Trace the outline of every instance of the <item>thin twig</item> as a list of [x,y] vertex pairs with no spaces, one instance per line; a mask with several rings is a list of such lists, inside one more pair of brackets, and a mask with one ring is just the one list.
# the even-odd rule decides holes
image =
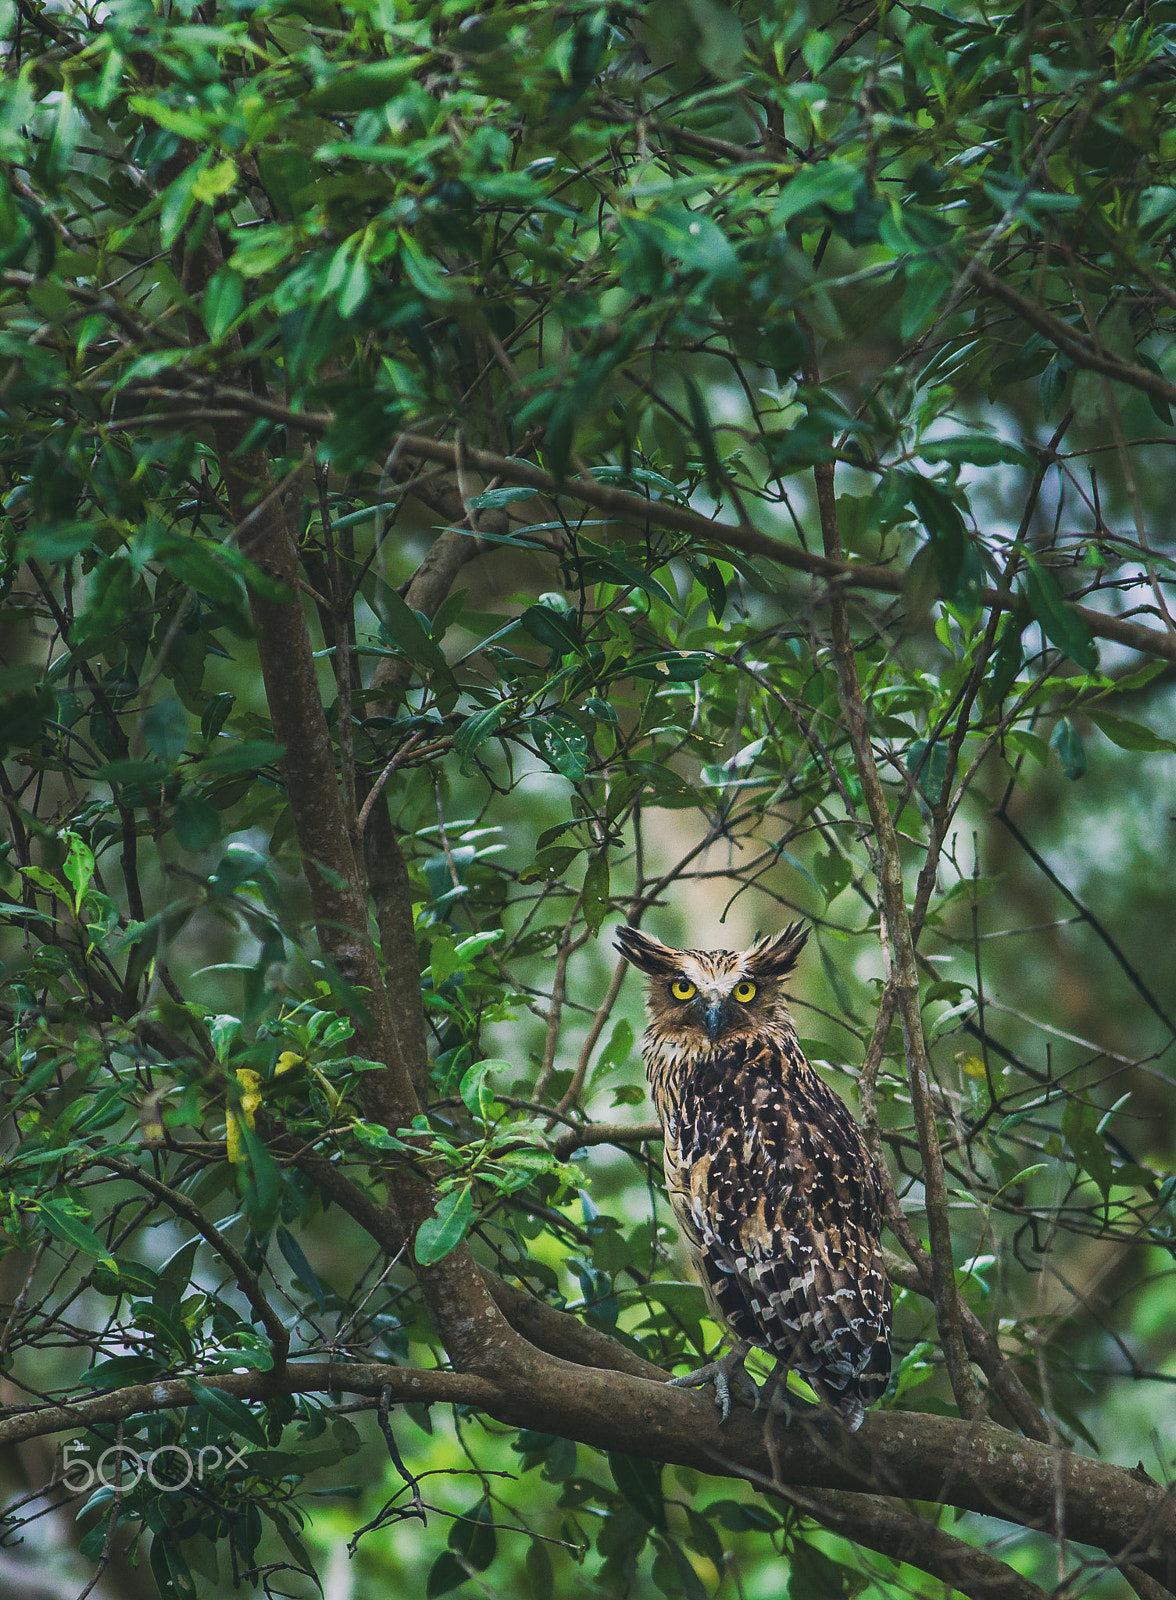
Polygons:
[[[936,1320],[957,1405],[965,1419],[979,1415],[982,1402],[969,1362],[961,1325],[960,1301],[954,1275],[946,1182],[931,1092],[931,1074],[920,1010],[918,970],[907,907],[900,846],[875,761],[856,665],[845,597],[834,584],[829,595],[832,638],[839,693],[857,769],[874,832],[874,867],[879,886],[890,977],[902,1022],[910,1088],[922,1162],[934,1284]],[[819,463],[814,469],[823,542],[828,559],[838,561],[843,553],[837,514],[833,464]],[[806,381],[817,386],[821,377],[812,360],[806,366]]]

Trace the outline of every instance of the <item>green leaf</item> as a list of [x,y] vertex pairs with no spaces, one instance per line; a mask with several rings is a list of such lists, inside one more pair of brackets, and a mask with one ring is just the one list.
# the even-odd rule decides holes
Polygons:
[[215,740],[232,710],[237,696],[227,692],[221,692],[210,697],[201,715],[201,734],[205,741],[210,743]]
[[62,866],[62,873],[74,888],[74,912],[80,912],[81,906],[94,875],[96,864],[93,852],[83,839],[71,832],[66,859]]
[[836,998],[839,1009],[846,1017],[852,1017],[854,1013],[853,1000],[843,975],[837,962],[833,959],[823,942],[818,947],[818,951],[824,973]]
[[169,766],[178,762],[185,752],[188,734],[187,716],[180,702],[173,698],[163,698],[150,705],[143,718],[143,732],[147,747],[159,760]]
[[467,1512],[456,1518],[451,1526],[448,1538],[449,1548],[477,1571],[485,1570],[494,1559],[497,1549],[497,1541],[492,1506],[484,1496]]
[[585,873],[581,904],[586,924],[594,932],[598,931],[609,908],[610,882],[609,860],[604,850],[590,859]]
[[678,1282],[667,1280],[657,1280],[632,1291],[625,1291],[626,1296],[630,1295],[634,1303],[647,1302],[665,1307],[676,1315],[685,1319],[696,1320],[707,1313],[707,1302],[701,1285],[691,1282]]
[[574,613],[557,611],[551,606],[539,604],[525,610],[520,620],[523,628],[541,643],[549,647],[555,656],[561,657],[571,653],[582,653],[584,649],[584,640]]
[[426,1582],[426,1600],[436,1600],[468,1581],[472,1575],[451,1550],[444,1550],[437,1556],[430,1569]]
[[80,1208],[74,1202],[64,1198],[44,1198],[36,1200],[35,1204],[49,1231],[60,1240],[90,1256],[100,1259],[108,1266],[115,1265],[109,1249],[85,1219]]
[[660,678],[670,682],[693,682],[705,676],[711,665],[709,658],[701,652],[674,651],[641,652],[629,662],[627,670],[631,676],[656,680]]
[[207,848],[217,841],[221,833],[221,816],[214,806],[199,796],[184,794],[177,800],[173,813],[173,827],[177,843],[186,851],[198,852]]
[[684,207],[662,207],[646,215],[645,223],[666,255],[681,262],[684,268],[701,275],[704,281],[714,284],[737,284],[743,276],[739,258],[722,228],[703,211]]
[[202,759],[198,769],[201,776],[220,776],[258,771],[279,761],[285,753],[285,747],[266,739],[217,743],[216,752]]
[[631,1053],[636,1039],[632,1025],[627,1018],[620,1017],[615,1024],[607,1044],[599,1054],[593,1073],[593,1083],[599,1077],[625,1064]]
[[723,469],[718,455],[710,422],[705,403],[697,386],[691,379],[685,379],[685,386],[694,435],[699,445],[710,491],[717,498],[722,493]]
[[1032,459],[1025,451],[1009,442],[987,434],[973,433],[926,441],[919,445],[919,457],[930,463],[943,462],[955,464],[964,463],[987,466],[1003,463],[1032,467]]
[[1050,745],[1057,754],[1067,778],[1073,781],[1081,778],[1087,770],[1087,758],[1081,739],[1069,718],[1061,717],[1057,721],[1050,739]]
[[1106,712],[1100,709],[1084,708],[1088,717],[1112,743],[1121,748],[1141,752],[1169,751],[1176,750],[1176,742],[1161,736],[1141,723]]
[[1078,1166],[1092,1178],[1106,1199],[1109,1195],[1115,1177],[1109,1153],[1099,1126],[1104,1113],[1084,1095],[1069,1098],[1062,1116],[1062,1131]]
[[248,1439],[252,1443],[263,1447],[268,1443],[263,1425],[244,1401],[222,1389],[208,1386],[191,1377],[188,1381],[196,1402],[205,1412],[228,1430],[231,1434]]
[[687,1516],[691,1533],[691,1544],[718,1569],[722,1568],[724,1561],[724,1551],[722,1542],[708,1517],[687,1506]]
[[540,492],[536,489],[529,487],[504,487],[475,495],[468,500],[467,505],[472,509],[496,509],[514,503],[535,497]]
[[40,740],[47,721],[57,714],[56,697],[50,688],[41,688],[6,696],[0,703],[0,759],[11,751],[28,749]]
[[675,1541],[667,1540],[666,1545],[675,1570],[677,1581],[672,1587],[667,1586],[667,1593],[681,1593],[685,1600],[708,1600],[707,1592],[687,1555]]
[[282,1255],[300,1283],[310,1292],[320,1310],[326,1310],[328,1302],[328,1293],[324,1288],[307,1259],[297,1239],[285,1228],[279,1225],[275,1231],[275,1236]]
[[648,1458],[610,1450],[607,1455],[613,1478],[622,1494],[652,1525],[664,1531],[667,1526],[665,1502],[661,1484],[662,1465]]
[[235,569],[227,552],[201,539],[165,540],[157,542],[153,552],[169,573],[215,604],[225,607],[230,613],[240,616],[244,628],[247,612],[247,599],[243,572]]
[[381,584],[377,588],[373,600],[374,607],[381,620],[388,640],[426,673],[457,692],[450,670],[443,654],[426,632],[419,617],[409,607],[399,594],[389,586]]
[[986,704],[1001,705],[1012,687],[1023,664],[1023,652],[1021,640],[1023,622],[1015,617],[1009,617],[1004,624],[993,657],[990,671],[985,683]]
[[305,104],[312,110],[334,114],[354,112],[385,105],[427,60],[427,56],[400,51],[387,60],[344,64],[340,67],[331,66],[325,79],[305,97]]
[[720,570],[715,562],[687,556],[685,558],[688,568],[703,586],[706,591],[713,620],[717,623],[721,622],[726,608],[727,598],[726,586]]
[[469,776],[474,769],[472,759],[476,752],[513,714],[512,704],[504,701],[466,718],[454,736],[454,745],[460,758],[462,772]]
[[241,1184],[242,1204],[254,1232],[259,1238],[268,1233],[274,1222],[282,1196],[282,1178],[280,1169],[261,1138],[242,1118],[238,1117],[238,1129],[241,1141],[241,1158],[236,1171]]
[[587,773],[589,750],[587,735],[574,723],[557,712],[544,717],[532,719],[528,726],[544,759],[557,771],[573,782],[580,782]]
[[920,804],[924,805],[923,797],[929,802],[933,803],[939,800],[947,767],[948,750],[945,742],[941,739],[929,744],[927,740],[917,739],[911,743],[906,760],[906,769],[920,791]]
[[224,337],[244,309],[244,280],[232,267],[224,266],[219,269],[209,281],[200,303],[200,310],[210,337],[215,341]]
[[[159,1374],[159,1362],[140,1356],[121,1356],[107,1359],[84,1373],[78,1381],[83,1385],[101,1393],[155,1380]],[[108,1260],[107,1267],[114,1264]]]
[[793,1542],[789,1555],[788,1600],[850,1600],[866,1588],[870,1581],[867,1575],[833,1560],[817,1547],[807,1543]]
[[853,870],[852,863],[837,850],[831,847],[827,851],[818,853],[813,859],[813,873],[824,897],[826,910],[852,880]]
[[1011,728],[1005,736],[1005,744],[1012,752],[1028,754],[1043,768],[1048,765],[1049,747],[1044,739],[1027,729]]
[[168,1531],[157,1531],[152,1539],[149,1557],[152,1575],[157,1585],[162,1600],[196,1600],[198,1590],[195,1580],[183,1556]]
[[860,173],[857,168],[844,161],[826,161],[802,168],[784,184],[781,195],[771,211],[771,223],[780,228],[794,217],[816,211],[819,215],[824,206],[839,212],[849,212],[853,210]]
[[722,1526],[734,1532],[756,1531],[773,1532],[781,1527],[780,1518],[756,1504],[744,1504],[728,1498],[710,1503],[705,1509],[704,1514],[710,1517],[717,1517]]
[[[167,186],[163,193],[160,209],[160,238],[162,246],[166,249],[170,248],[183,228],[196,201],[195,186],[209,160],[207,155],[200,157]],[[158,115],[158,102],[155,110],[152,115]],[[203,136],[205,130],[201,127],[199,137]]]
[[470,1113],[485,1120],[493,1099],[492,1091],[487,1081],[490,1074],[509,1072],[513,1070],[510,1063],[503,1059],[487,1058],[472,1065],[464,1074],[459,1084],[459,1094]]
[[698,41],[695,47],[698,60],[715,79],[726,81],[736,78],[743,60],[746,46],[743,24],[737,12],[713,0],[686,0],[685,8],[698,31]]
[[[952,286],[952,277],[937,260],[908,261],[903,274],[900,323],[900,335],[905,342],[911,340],[929,324]],[[919,454],[929,461],[952,458],[931,455],[921,447]]]
[[533,1538],[528,1546],[525,1561],[526,1574],[530,1592],[530,1600],[553,1600],[554,1592],[554,1574],[551,1559],[545,1544],[537,1538]]
[[1053,576],[1030,555],[1025,555],[1025,587],[1031,610],[1047,639],[1089,673],[1098,668],[1098,652],[1088,627],[1077,611],[1066,599]]
[[586,538],[581,538],[578,547],[577,573],[581,582],[613,582],[622,587],[636,587],[675,610],[679,610],[676,597],[656,578],[617,552]]
[[472,1190],[468,1182],[451,1189],[439,1197],[433,1215],[425,1219],[418,1228],[414,1248],[417,1261],[424,1266],[434,1265],[451,1252],[465,1237],[472,1225],[474,1214]]
[[445,935],[438,935],[430,945],[428,973],[434,989],[439,991],[461,965],[454,942]]
[[976,587],[975,575],[965,560],[969,546],[966,526],[962,514],[949,492],[939,483],[915,474],[905,473],[900,475],[909,500],[929,536],[943,594],[950,601],[968,600]]

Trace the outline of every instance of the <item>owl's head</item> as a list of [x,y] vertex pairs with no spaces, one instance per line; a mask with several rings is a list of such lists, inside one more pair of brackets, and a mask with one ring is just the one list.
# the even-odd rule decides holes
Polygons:
[[763,1034],[765,1027],[790,1025],[782,988],[783,979],[794,970],[809,929],[796,922],[774,936],[758,940],[744,952],[687,950],[675,949],[630,926],[619,929],[615,944],[625,958],[648,976],[647,1001],[651,1025],[664,1036],[673,1036],[697,1045]]

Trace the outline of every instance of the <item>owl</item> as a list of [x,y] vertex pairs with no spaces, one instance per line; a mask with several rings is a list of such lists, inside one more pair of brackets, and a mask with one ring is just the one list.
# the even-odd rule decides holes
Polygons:
[[876,1168],[849,1109],[806,1062],[781,989],[795,966],[808,932],[798,923],[740,953],[674,949],[632,927],[621,928],[616,943],[623,956],[648,976],[644,1056],[651,1092],[664,1132],[664,1165],[669,1198],[710,1306],[735,1341],[729,1355],[673,1382],[691,1386],[713,1380],[724,1422],[728,1413],[732,1378],[751,1384],[741,1369],[750,1345],[777,1358],[779,1375],[795,1370],[852,1430],[886,1388],[890,1370],[891,1295],[880,1252],[881,1188]]

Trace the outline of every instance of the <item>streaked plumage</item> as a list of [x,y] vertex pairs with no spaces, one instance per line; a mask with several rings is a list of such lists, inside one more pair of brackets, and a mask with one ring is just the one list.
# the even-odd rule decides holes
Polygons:
[[874,1164],[848,1108],[812,1069],[801,1051],[782,993],[782,980],[792,971],[808,933],[797,924],[743,952],[675,950],[630,927],[619,930],[617,948],[649,977],[644,1055],[651,1091],[665,1133],[664,1156],[668,1195],[711,1306],[736,1339],[768,1351],[787,1369],[796,1370],[853,1428],[885,1389],[890,1370],[891,1297],[880,1254],[881,1192]]

